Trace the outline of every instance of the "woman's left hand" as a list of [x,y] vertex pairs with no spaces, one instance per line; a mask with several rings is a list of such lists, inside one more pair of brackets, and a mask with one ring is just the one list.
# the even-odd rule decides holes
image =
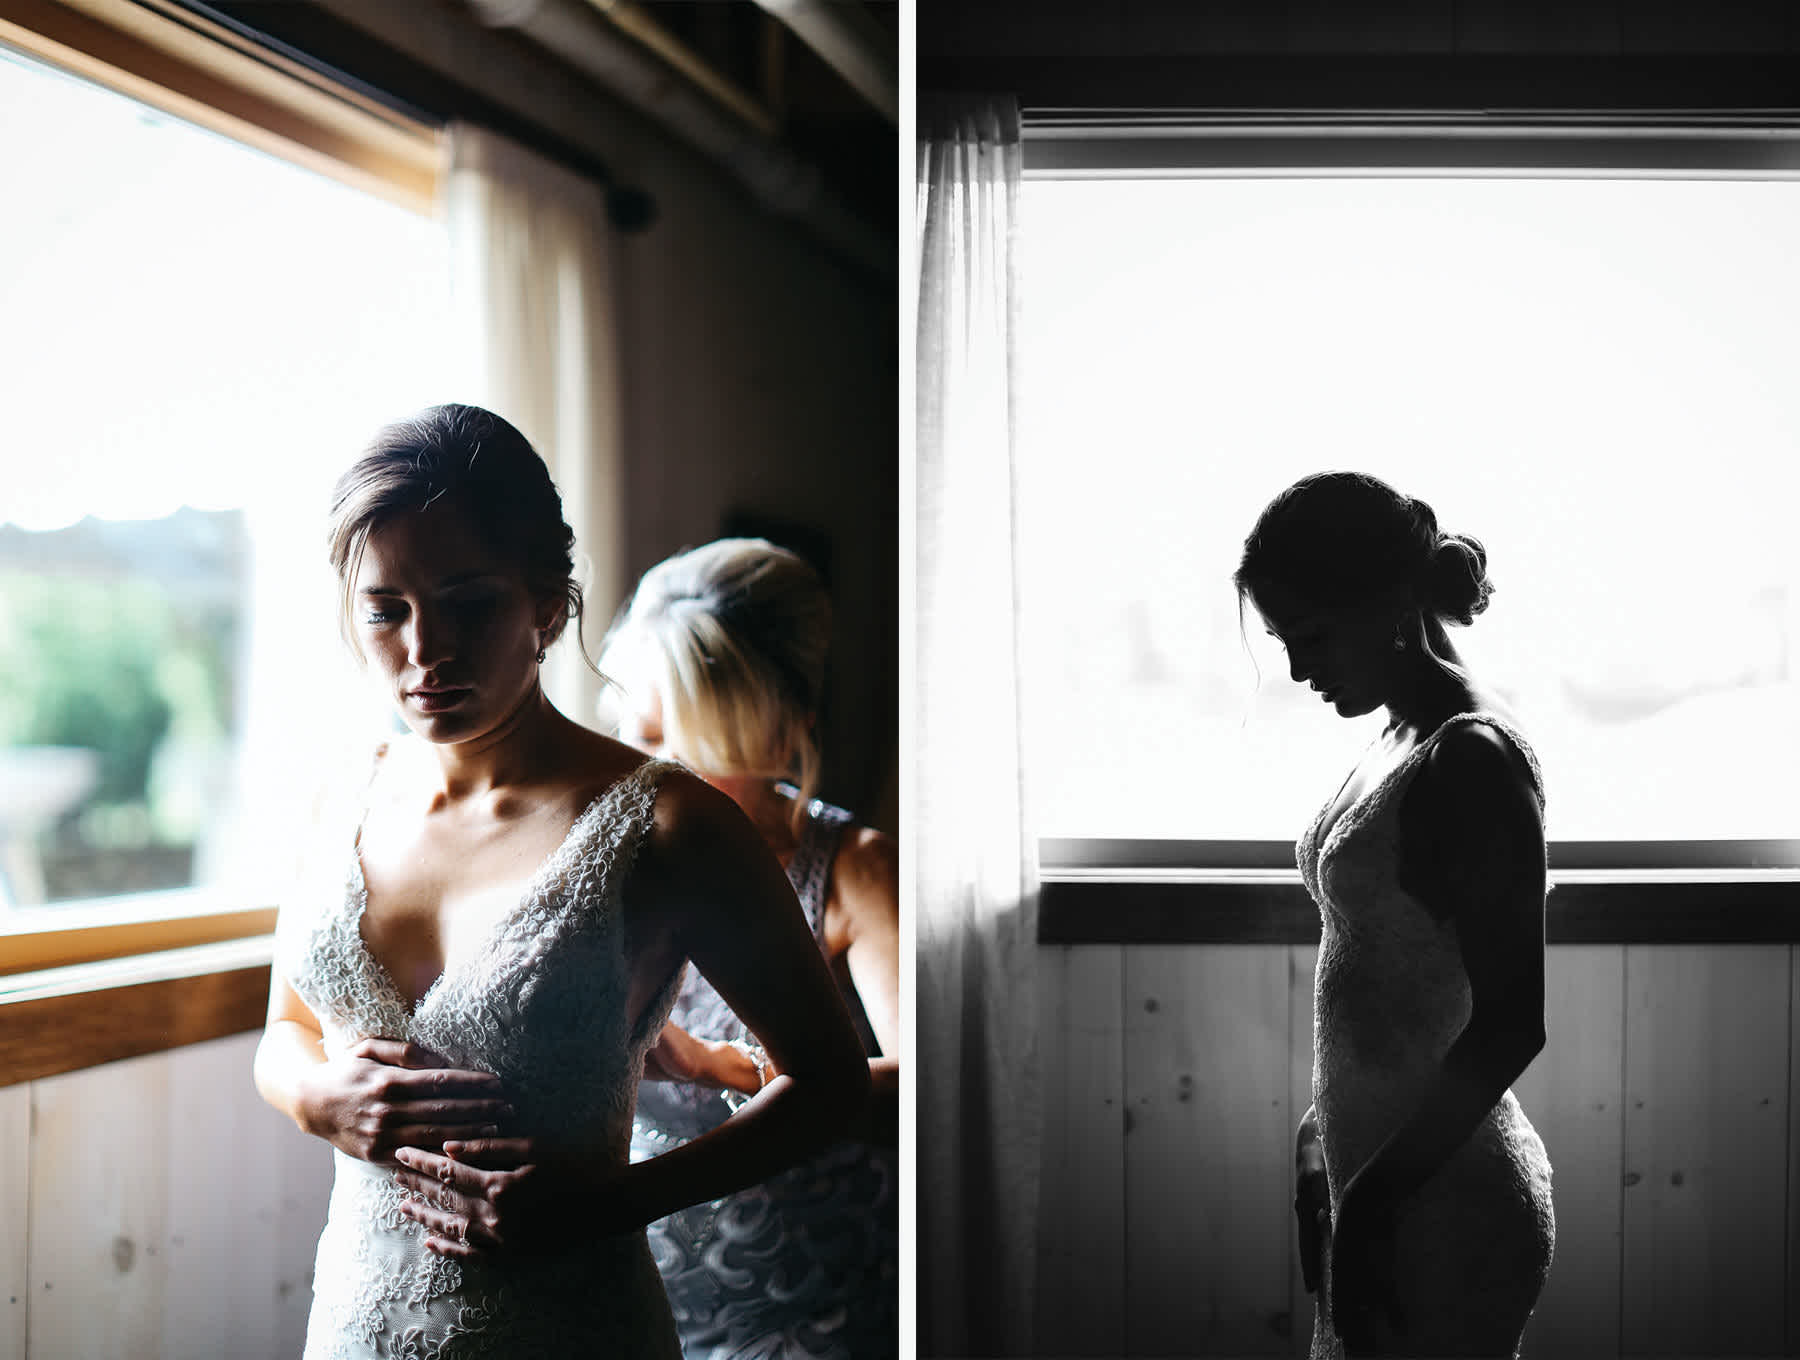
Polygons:
[[399,1212],[426,1228],[426,1248],[440,1254],[459,1257],[552,1251],[643,1226],[625,1208],[622,1196],[608,1194],[609,1183],[621,1178],[625,1169],[609,1174],[575,1170],[574,1160],[542,1140],[531,1138],[495,1138],[445,1144],[443,1154],[407,1146],[394,1154],[404,1169],[396,1174],[396,1181],[407,1193]]
[[1339,1202],[1331,1237],[1331,1315],[1333,1326],[1348,1355],[1374,1353],[1381,1330],[1403,1331],[1405,1322],[1397,1291],[1394,1235],[1396,1208],[1361,1179],[1360,1173],[1349,1181]]

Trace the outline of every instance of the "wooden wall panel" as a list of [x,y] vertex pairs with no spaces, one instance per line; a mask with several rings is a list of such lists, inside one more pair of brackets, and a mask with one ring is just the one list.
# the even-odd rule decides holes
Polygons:
[[1524,1353],[1539,1358],[1617,1355],[1619,1339],[1621,1174],[1624,1085],[1624,995],[1625,945],[1572,945],[1551,947],[1546,960],[1547,1045],[1513,1089],[1546,1146],[1552,1166],[1557,1240],[1551,1274],[1525,1336]]
[[1789,1054],[1791,984],[1788,946],[1741,945],[1669,947],[1633,945],[1626,949],[1626,1114],[1624,1144],[1622,1349],[1624,1354],[1778,1355],[1784,1331]]
[[261,1102],[249,1074],[257,1036],[247,1034],[111,1064],[0,1091],[0,1132],[15,1105],[38,1104],[35,1133],[16,1145],[31,1163],[29,1349],[0,1347],[0,1354],[46,1360],[92,1356],[170,1360],[238,1360],[296,1356],[303,1345],[312,1259],[331,1183],[330,1151]]
[[[1306,1355],[1314,1305],[1300,1282],[1292,1208],[1292,1132],[1309,1099],[1314,946],[1200,946],[1045,948],[1046,1004],[1055,1045],[1047,1071],[1039,1354]],[[1558,1242],[1551,1278],[1526,1336],[1526,1354],[1539,1360],[1606,1355],[1800,1355],[1800,947],[1559,945],[1547,957],[1550,1045],[1515,1086],[1555,1166]],[[1107,1101],[1122,1088],[1128,1122]]]
[[0,1356],[22,1356],[25,1352],[29,1299],[29,1263],[28,1246],[31,1098],[29,1085],[0,1089]]
[[168,1054],[157,1054],[42,1080],[32,1087],[38,1114],[31,1144],[31,1253],[30,1357],[103,1356],[124,1360],[160,1360],[168,1279],[168,1201],[171,1115]]
[[1036,1328],[1038,1353],[1072,1356],[1117,1356],[1123,1352],[1125,1233],[1123,1046],[1121,1030],[1122,948],[1115,946],[1075,946],[1039,950],[1043,1026],[1045,1134],[1042,1152]]
[[[310,1303],[306,1272],[323,1218],[330,1173],[328,1151],[261,1100],[250,1081],[257,1034],[177,1050],[169,1055],[169,1147],[179,1150],[168,1165],[167,1274],[163,1343],[164,1356],[296,1355],[304,1342],[305,1311],[294,1302]],[[310,1184],[296,1184],[289,1172],[294,1150],[314,1153],[304,1163],[312,1172]]]
[[1284,1354],[1287,1344],[1289,1254],[1285,1206],[1291,1195],[1288,948],[1283,946],[1238,945],[1129,950],[1125,955],[1126,1229],[1126,1351],[1131,1355]]

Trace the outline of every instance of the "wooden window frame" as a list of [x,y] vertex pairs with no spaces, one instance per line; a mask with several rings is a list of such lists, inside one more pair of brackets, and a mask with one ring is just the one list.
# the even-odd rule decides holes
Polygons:
[[[1511,112],[1458,114],[1099,112],[1026,108],[1023,112],[1023,174],[1028,179],[1094,179],[1417,176],[1800,179],[1800,116],[1756,111],[1688,114]],[[1284,841],[1130,841],[1068,838],[1041,840],[1038,934],[1040,944],[1317,943],[1320,923]],[[1800,841],[1553,842],[1546,926],[1548,943],[1800,943]]]
[[0,0],[0,44],[174,116],[383,198],[428,217],[440,216],[441,187],[447,170],[447,147],[441,128],[332,81],[305,66],[260,47],[230,29],[167,0]]
[[[442,126],[337,82],[171,0],[0,0],[0,46],[168,114],[426,216],[440,218],[448,149]],[[272,904],[221,905],[215,893],[196,889],[15,909],[0,936],[0,1086],[260,1028],[266,1007],[276,910]]]

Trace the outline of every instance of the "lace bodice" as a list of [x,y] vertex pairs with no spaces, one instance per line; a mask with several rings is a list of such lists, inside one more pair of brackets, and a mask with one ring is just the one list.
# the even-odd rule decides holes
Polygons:
[[[618,902],[652,817],[658,784],[669,762],[645,762],[594,799],[530,881],[515,908],[497,921],[478,948],[449,966],[412,1009],[365,945],[359,926],[368,898],[355,854],[341,890],[320,897],[317,912],[285,912],[277,940],[276,965],[321,1023],[328,1057],[367,1037],[411,1040],[441,1053],[451,1064],[501,1075],[521,1127],[553,1130],[620,1164],[627,1162],[634,1095],[647,1050],[675,997],[681,972],[667,979],[636,1023],[626,1014],[630,972]],[[391,1172],[339,1152],[327,1225],[320,1239],[306,1360],[567,1357],[575,1337],[593,1354],[679,1357],[667,1304],[641,1231],[597,1239],[588,1248],[551,1257],[457,1261],[425,1251],[422,1228],[399,1214],[401,1195]]]
[[[1495,729],[1524,760],[1541,801],[1543,778],[1529,746],[1512,726],[1484,712],[1450,718],[1324,828],[1336,797],[1315,818],[1297,844],[1297,860],[1306,886],[1321,910],[1322,931],[1315,982],[1313,1091],[1334,1213],[1346,1182],[1412,1114],[1471,1013],[1470,987],[1454,922],[1438,919],[1400,883],[1400,807],[1434,744],[1459,723],[1482,722]],[[1512,1093],[1508,1090],[1451,1158],[1404,1204],[1395,1247],[1395,1271],[1409,1330],[1384,1353],[1505,1354],[1514,1351],[1549,1264],[1554,1234],[1548,1155]],[[1325,1309],[1332,1289],[1329,1253],[1312,1348],[1313,1360],[1341,1360],[1342,1352]]]
[[1488,713],[1464,713],[1448,719],[1339,816],[1322,840],[1320,832],[1332,803],[1321,809],[1297,845],[1297,859],[1305,885],[1321,909],[1322,935],[1315,985],[1315,1096],[1322,1133],[1328,1128],[1340,1165],[1354,1172],[1410,1109],[1471,1013],[1469,984],[1453,922],[1438,919],[1400,883],[1399,809],[1429,751],[1451,728],[1466,722],[1482,722],[1497,730],[1524,759],[1541,800],[1543,781],[1534,753],[1515,728]]

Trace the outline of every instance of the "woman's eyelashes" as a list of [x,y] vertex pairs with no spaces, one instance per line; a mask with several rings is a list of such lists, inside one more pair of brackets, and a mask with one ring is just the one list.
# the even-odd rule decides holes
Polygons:
[[1273,638],[1290,654],[1297,648],[1302,650],[1315,646],[1319,640],[1319,635],[1314,632],[1299,632],[1286,636],[1271,630],[1265,630]]
[[[499,598],[492,592],[482,592],[478,594],[461,595],[448,598],[444,601],[444,607],[453,617],[466,622],[479,621],[491,613]],[[406,616],[406,607],[396,604],[371,609],[363,615],[363,622],[370,627],[378,627],[398,622]]]

